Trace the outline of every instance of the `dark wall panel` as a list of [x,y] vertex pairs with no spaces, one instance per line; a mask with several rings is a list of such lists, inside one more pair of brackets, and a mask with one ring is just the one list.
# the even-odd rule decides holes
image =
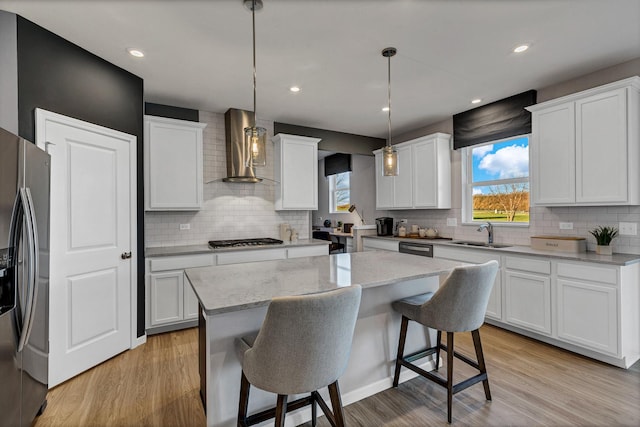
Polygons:
[[137,325],[138,337],[145,333],[144,266],[143,153],[143,80],[66,40],[23,18],[17,17],[18,96],[18,125],[19,135],[31,141],[35,141],[35,108],[40,108],[137,136],[137,194],[138,198],[137,215],[138,314]]
[[190,121],[199,122],[199,111],[197,110],[178,107],[160,104],[150,103],[145,103],[145,114],[155,116]]

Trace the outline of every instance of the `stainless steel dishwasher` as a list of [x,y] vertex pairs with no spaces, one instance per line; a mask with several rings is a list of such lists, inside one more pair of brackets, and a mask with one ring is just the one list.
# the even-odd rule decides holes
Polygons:
[[409,242],[399,242],[399,252],[402,253],[412,254],[422,256],[429,257],[433,257],[433,245],[429,244]]

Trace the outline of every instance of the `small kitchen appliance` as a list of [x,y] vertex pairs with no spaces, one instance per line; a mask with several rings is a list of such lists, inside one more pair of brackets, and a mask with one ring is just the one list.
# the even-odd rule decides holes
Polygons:
[[388,236],[393,235],[393,218],[389,217],[382,217],[376,218],[377,236]]

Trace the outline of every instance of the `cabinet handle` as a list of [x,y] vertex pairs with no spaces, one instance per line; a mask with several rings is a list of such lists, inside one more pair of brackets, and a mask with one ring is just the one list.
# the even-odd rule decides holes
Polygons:
[[131,252],[123,252],[121,255],[122,260],[127,259],[131,258],[132,254]]

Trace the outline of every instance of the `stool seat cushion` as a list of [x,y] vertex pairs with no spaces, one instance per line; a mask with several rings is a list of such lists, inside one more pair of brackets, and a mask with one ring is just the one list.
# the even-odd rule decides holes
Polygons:
[[432,292],[426,293],[409,297],[393,302],[392,305],[393,309],[404,316],[412,320],[416,321],[419,317],[420,310],[422,305],[433,297],[434,293]]

